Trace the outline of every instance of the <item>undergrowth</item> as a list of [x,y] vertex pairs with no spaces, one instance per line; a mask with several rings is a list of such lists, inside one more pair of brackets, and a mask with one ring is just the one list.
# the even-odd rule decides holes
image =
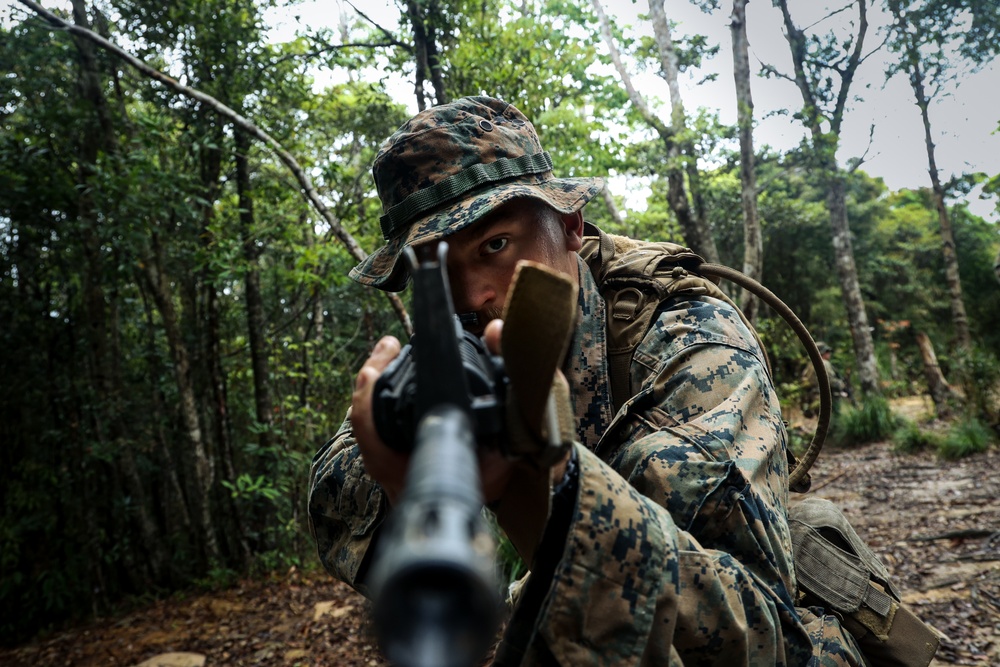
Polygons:
[[833,416],[830,432],[830,442],[842,446],[855,446],[889,439],[900,424],[900,419],[893,412],[887,399],[881,396],[869,396],[863,398],[857,407],[842,405]]
[[957,459],[985,451],[995,442],[996,436],[990,427],[980,420],[974,418],[957,422],[953,425],[947,434],[937,446],[937,453],[944,459]]
[[924,450],[936,450],[943,441],[943,435],[934,431],[922,428],[915,422],[903,419],[892,435],[893,449],[899,453],[913,453]]

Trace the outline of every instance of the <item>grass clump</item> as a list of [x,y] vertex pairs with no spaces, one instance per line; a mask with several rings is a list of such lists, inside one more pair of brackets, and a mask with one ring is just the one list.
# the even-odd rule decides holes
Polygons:
[[900,424],[900,419],[894,414],[888,401],[883,396],[864,396],[857,407],[842,406],[833,417],[831,428],[831,441],[842,446],[854,446],[889,439]]
[[942,435],[934,431],[923,429],[916,423],[908,420],[902,420],[900,424],[892,434],[893,450],[899,453],[911,453],[923,450],[937,450],[943,441]]
[[937,447],[937,452],[942,458],[954,460],[985,451],[995,442],[995,436],[991,428],[980,420],[974,418],[955,423]]

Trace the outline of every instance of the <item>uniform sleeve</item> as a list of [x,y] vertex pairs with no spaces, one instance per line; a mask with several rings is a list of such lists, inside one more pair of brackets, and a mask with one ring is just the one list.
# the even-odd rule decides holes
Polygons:
[[328,572],[349,584],[363,594],[368,594],[363,581],[375,535],[385,516],[387,503],[383,489],[364,472],[362,457],[351,433],[350,410],[337,434],[318,451],[312,462],[310,478],[309,517],[310,529],[317,546],[321,561]]
[[530,622],[523,614],[534,616],[534,635],[520,647],[506,647],[504,655],[521,655],[520,664],[627,665],[719,664],[754,665],[859,664],[851,642],[844,650],[837,625],[831,642],[815,640],[795,611],[791,545],[784,509],[787,493],[784,428],[761,353],[735,311],[722,302],[708,298],[671,304],[663,310],[636,353],[631,375],[636,392],[592,453],[579,445],[578,495],[562,551],[538,556],[558,559],[550,581],[533,583],[548,590],[537,611],[516,609],[511,627]]
[[779,403],[760,348],[734,308],[724,302],[707,298],[674,302],[665,307],[635,353],[632,369],[633,386],[639,389],[619,421],[620,431],[608,433],[598,448],[603,458],[642,494],[667,509],[679,527],[692,533],[703,545],[732,554],[791,602],[795,589],[786,507],[788,499],[787,439]]

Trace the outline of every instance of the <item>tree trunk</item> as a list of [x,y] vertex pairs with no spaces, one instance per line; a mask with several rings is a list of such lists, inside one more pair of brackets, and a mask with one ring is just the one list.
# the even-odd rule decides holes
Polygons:
[[[624,64],[612,36],[609,20],[599,0],[592,0],[592,4],[598,17],[602,36],[609,50],[609,54],[622,82],[631,103],[642,117],[659,136],[664,143],[670,164],[666,175],[668,186],[667,196],[669,205],[679,224],[686,244],[708,261],[717,261],[718,257],[711,235],[701,227],[691,207],[685,183],[685,172],[681,164],[681,151],[675,140],[675,130],[662,122],[651,110],[643,97],[638,93]],[[683,106],[674,108],[679,110],[683,114]]]
[[[151,382],[152,423],[154,427],[156,449],[154,457],[158,462],[163,481],[163,512],[167,536],[173,536],[179,533],[187,537],[191,536],[193,527],[188,508],[188,501],[178,476],[179,468],[175,463],[163,426],[167,420],[165,402],[158,382]],[[162,368],[156,350],[157,346],[154,319],[143,277],[141,274],[136,276],[146,318],[147,338],[146,362],[152,378],[161,378]]]
[[615,224],[620,227],[624,222],[622,215],[613,196],[606,186],[601,192],[602,198],[609,213]]
[[945,194],[936,163],[935,146],[933,141],[929,113],[930,98],[926,92],[925,78],[920,51],[915,41],[908,21],[899,2],[888,2],[889,7],[896,25],[896,31],[903,43],[904,52],[902,56],[922,119],[929,172],[935,206],[938,214],[946,281],[948,288],[956,342],[959,348],[968,349],[972,344],[962,290],[955,242],[952,227],[945,200]]
[[428,0],[428,15],[430,19],[427,23],[427,61],[437,105],[445,104],[450,101],[445,88],[437,44],[437,32],[434,26],[440,21],[441,15],[437,0]]
[[[827,182],[827,200],[836,266],[853,341],[860,385],[865,393],[879,393],[877,365],[871,333],[857,275],[847,218],[844,173],[836,164],[836,151],[851,84],[862,60],[864,41],[868,28],[867,13],[867,0],[857,0],[858,11],[857,36],[845,59],[827,68],[840,76],[841,82],[834,99],[820,100],[811,82],[807,67],[812,61],[804,32],[796,27],[789,11],[787,0],[774,0],[781,11],[794,67],[794,80],[803,99],[802,117],[811,137],[813,157]],[[832,109],[820,109],[823,101],[833,105]],[[828,121],[829,131],[824,131],[823,125]]]
[[[679,83],[680,68],[667,17],[664,10],[665,0],[649,0],[650,17],[660,58],[661,75],[667,83],[671,105],[671,127],[673,139],[668,143],[668,162],[671,166],[668,178],[670,205],[680,221],[682,215],[691,218],[686,224],[682,223],[687,238],[687,227],[692,229],[688,243],[708,262],[719,263],[719,256],[701,196],[700,173],[697,164],[697,156],[693,142],[689,140],[676,140],[687,135],[686,114]],[[685,173],[688,179],[685,185]]]
[[994,270],[998,283],[1000,283],[1000,252],[999,250],[994,262]]
[[438,10],[436,2],[430,2],[426,13],[421,11],[421,2],[417,0],[407,0],[406,6],[413,33],[415,65],[415,92],[419,111],[426,110],[426,94],[424,90],[424,84],[429,76],[435,92],[436,104],[443,104],[448,101],[441,72],[436,42],[436,36],[432,20],[428,21],[428,16],[432,19]]
[[157,237],[154,232],[152,243],[152,252],[144,263],[145,277],[152,296],[160,314],[173,363],[174,377],[180,401],[180,411],[182,420],[192,452],[194,478],[191,487],[191,498],[200,531],[205,560],[208,564],[220,561],[220,551],[211,511],[211,492],[215,477],[214,463],[206,445],[201,427],[196,395],[191,375],[190,354],[181,332],[170,288],[170,278],[166,275],[161,251]]
[[264,452],[271,447],[272,416],[272,402],[269,386],[270,380],[265,317],[258,262],[261,251],[253,231],[254,222],[253,201],[250,191],[248,153],[250,146],[249,137],[236,130],[236,155],[237,187],[239,202],[239,215],[244,258],[248,264],[245,282],[248,336],[253,374],[253,381],[259,444]]
[[[730,26],[732,35],[738,126],[740,149],[741,201],[744,219],[744,252],[743,273],[756,280],[761,280],[763,264],[763,241],[757,206],[755,159],[753,143],[753,104],[750,81],[750,70],[746,24],[746,7],[748,0],[734,0]],[[754,324],[759,308],[759,300],[745,289],[741,293],[740,306],[749,321]]]
[[945,378],[938,364],[933,345],[928,336],[923,332],[915,332],[915,338],[924,366],[924,374],[928,385],[928,389],[934,403],[936,414],[939,419],[946,419],[952,415],[953,402],[956,398],[956,394]]
[[966,350],[972,345],[967,314],[965,309],[955,242],[952,227],[945,200],[945,195],[936,164],[935,149],[932,137],[928,111],[929,102],[923,84],[923,75],[918,61],[911,61],[911,82],[924,126],[925,142],[928,158],[928,169],[931,180],[934,200],[939,220],[946,281],[949,291],[951,310],[957,346]]
[[[135,523],[141,537],[137,550],[140,554],[137,567],[130,569],[129,575],[140,589],[148,584],[148,577],[158,581],[163,571],[165,555],[156,524],[150,512],[151,505],[137,465],[123,414],[124,392],[122,385],[116,296],[105,293],[105,246],[90,194],[96,165],[102,152],[109,155],[117,151],[113,121],[105,96],[93,44],[85,39],[74,37],[80,68],[77,84],[81,98],[90,103],[94,113],[92,128],[80,137],[77,177],[79,195],[76,214],[81,226],[86,269],[83,280],[92,385],[100,400],[94,416],[97,435],[100,440],[111,443],[117,455],[115,465],[129,494],[134,500],[129,518]],[[72,7],[75,25],[90,30],[84,0],[73,0]]]
[[875,393],[879,392],[877,367],[871,331],[858,279],[847,216],[845,187],[843,173],[838,173],[835,166],[828,167],[830,175],[827,181],[827,206],[829,211],[835,262],[842,292],[842,296],[848,316],[858,369],[858,378],[864,393]]

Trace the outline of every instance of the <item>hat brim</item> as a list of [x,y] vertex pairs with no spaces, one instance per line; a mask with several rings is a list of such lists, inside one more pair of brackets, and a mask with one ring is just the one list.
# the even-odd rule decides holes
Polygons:
[[604,188],[604,180],[600,178],[547,178],[543,175],[523,178],[500,184],[491,184],[478,192],[472,191],[460,201],[446,206],[414,222],[405,234],[388,242],[351,270],[349,277],[357,282],[390,292],[399,292],[405,288],[409,277],[401,260],[403,248],[436,240],[457,232],[479,220],[511,200],[522,198],[538,199],[561,213],[572,213],[579,210]]

